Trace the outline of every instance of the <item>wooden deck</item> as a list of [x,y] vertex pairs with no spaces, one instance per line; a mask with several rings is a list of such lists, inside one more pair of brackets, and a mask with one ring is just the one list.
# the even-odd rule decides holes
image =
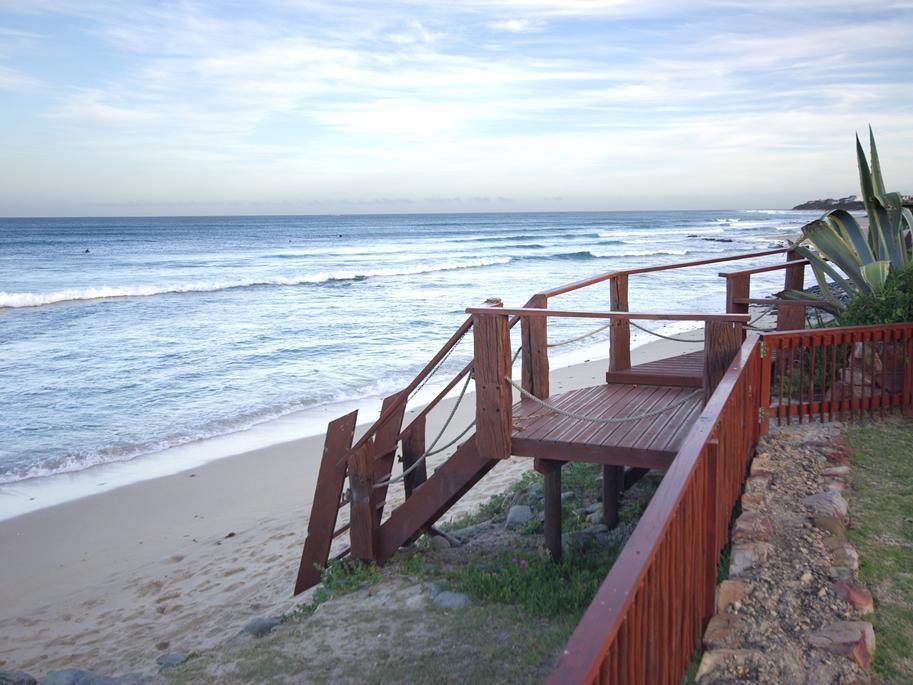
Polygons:
[[584,461],[608,465],[666,469],[702,408],[702,396],[691,387],[648,385],[607,384],[572,391],[550,397],[549,403],[562,410],[589,417],[604,419],[633,416],[653,412],[690,396],[686,402],[676,408],[652,417],[607,425],[565,416],[526,398],[513,406],[512,451],[514,455],[566,461]]
[[621,371],[610,371],[606,373],[606,383],[625,383],[647,385],[667,385],[695,388],[703,387],[704,352],[702,350],[673,357],[640,364]]

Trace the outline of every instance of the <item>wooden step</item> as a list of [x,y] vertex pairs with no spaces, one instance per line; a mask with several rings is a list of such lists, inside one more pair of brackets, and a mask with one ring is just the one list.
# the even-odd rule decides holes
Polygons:
[[417,487],[410,497],[392,511],[388,519],[380,525],[378,563],[384,563],[403,545],[416,537],[420,531],[436,522],[443,514],[501,460],[487,459],[478,454],[474,436],[465,443],[423,483]]
[[704,363],[704,351],[698,351],[686,354],[636,365],[626,370],[606,372],[606,383],[615,383],[688,387],[701,388],[703,383]]

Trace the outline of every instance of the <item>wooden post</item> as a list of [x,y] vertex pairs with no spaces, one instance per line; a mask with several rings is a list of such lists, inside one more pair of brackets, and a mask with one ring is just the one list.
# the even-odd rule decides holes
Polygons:
[[357,410],[331,422],[328,427],[313,500],[308,522],[308,530],[293,594],[297,595],[320,582],[321,570],[327,563],[337,520],[342,490],[347,468],[346,451],[350,449],[356,425]]
[[719,440],[712,437],[706,444],[704,458],[708,460],[707,467],[706,512],[705,530],[709,548],[704,552],[707,566],[704,572],[709,588],[707,594],[708,605],[704,607],[704,615],[710,616],[714,612],[716,580],[717,556],[722,546],[719,533],[718,521],[719,513],[719,489],[718,484],[720,476],[719,471]]
[[[610,326],[609,371],[623,371],[631,368],[630,345],[630,327],[628,321],[613,319]],[[610,303],[612,311],[627,312],[629,308],[628,295],[628,276],[624,274],[613,277],[610,281]]]
[[562,517],[561,494],[561,469],[565,462],[555,460],[535,459],[534,468],[544,475],[544,487],[543,491],[544,503],[544,533],[546,547],[555,561],[560,561],[562,554]]
[[350,537],[351,557],[365,561],[378,561],[378,535],[379,521],[373,493],[374,478],[373,441],[369,440],[352,454],[349,466],[349,478],[352,495],[350,513]]
[[622,489],[624,481],[624,467],[620,466],[603,465],[603,472],[602,494],[603,498],[603,516],[605,525],[610,529],[614,529],[619,524],[619,515],[618,517],[620,493]]
[[[903,342],[903,346],[905,353],[903,356],[903,371],[904,369],[902,384],[902,412],[904,416],[909,417],[913,416],[913,339],[904,337]],[[910,335],[911,331],[904,331],[902,335],[906,336]]]
[[735,322],[717,321],[705,321],[704,349],[705,353],[703,386],[704,390],[704,403],[706,403],[719,383],[738,351],[742,341],[742,327]]
[[[402,437],[403,457],[403,470],[407,471],[425,452],[426,448],[425,429],[427,424],[423,415],[419,420],[415,421]],[[423,462],[404,476],[404,483],[405,495],[407,499],[412,495],[413,491],[427,479],[427,473],[426,462]]]
[[512,438],[512,388],[506,379],[511,378],[511,356],[508,317],[497,312],[497,308],[503,305],[489,301],[493,313],[477,314],[473,315],[474,347],[474,368],[476,388],[476,448],[482,457],[490,459],[504,459],[510,457]]
[[[805,329],[805,320],[806,310],[804,305],[789,305],[778,307],[777,320],[777,331]],[[784,278],[784,290],[802,290],[804,286],[804,275],[805,267],[804,263],[786,267]],[[796,250],[789,250],[786,255],[787,262],[805,259]]]
[[743,303],[735,302],[736,299],[746,299],[750,297],[750,274],[726,274],[726,313],[746,314],[750,311],[748,302]]
[[[541,399],[547,399],[549,395],[549,366],[547,342],[547,317],[543,316],[525,317],[521,320],[522,350],[521,354],[522,364],[522,387],[535,396]],[[530,308],[547,308],[547,298],[541,295],[535,295],[529,301],[526,306]]]

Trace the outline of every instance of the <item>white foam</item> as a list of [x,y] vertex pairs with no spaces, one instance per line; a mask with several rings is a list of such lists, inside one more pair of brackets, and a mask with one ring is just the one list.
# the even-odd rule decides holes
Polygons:
[[285,277],[279,276],[269,278],[232,281],[202,281],[179,284],[136,286],[104,286],[84,288],[72,288],[45,293],[34,293],[30,292],[14,293],[0,292],[0,308],[33,307],[71,301],[150,296],[196,292],[209,292],[257,286],[288,286],[309,285],[341,281],[359,280],[374,277],[405,276],[461,269],[469,269],[509,263],[511,259],[507,257],[474,260],[467,262],[444,262],[433,265],[363,271],[340,271]]

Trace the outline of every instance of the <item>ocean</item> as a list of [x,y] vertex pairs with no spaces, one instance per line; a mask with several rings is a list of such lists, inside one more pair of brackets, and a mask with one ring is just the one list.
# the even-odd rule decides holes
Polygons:
[[[777,240],[794,237],[813,214],[794,211],[730,210],[722,211],[60,219],[0,219],[0,518],[121,483],[177,470],[245,448],[322,432],[328,420],[354,407],[375,410],[381,398],[402,388],[440,347],[465,317],[464,309],[493,296],[519,307],[536,291],[615,269],[706,258],[776,246]],[[631,311],[723,311],[725,264],[631,278]],[[553,366],[608,354],[606,332],[555,350]],[[608,310],[609,292],[606,284],[557,298],[552,307]],[[471,357],[470,335],[416,400],[426,399]],[[594,327],[594,321],[563,319],[549,323],[552,341],[572,338]],[[753,280],[753,293],[765,294],[782,288],[781,271]]]

